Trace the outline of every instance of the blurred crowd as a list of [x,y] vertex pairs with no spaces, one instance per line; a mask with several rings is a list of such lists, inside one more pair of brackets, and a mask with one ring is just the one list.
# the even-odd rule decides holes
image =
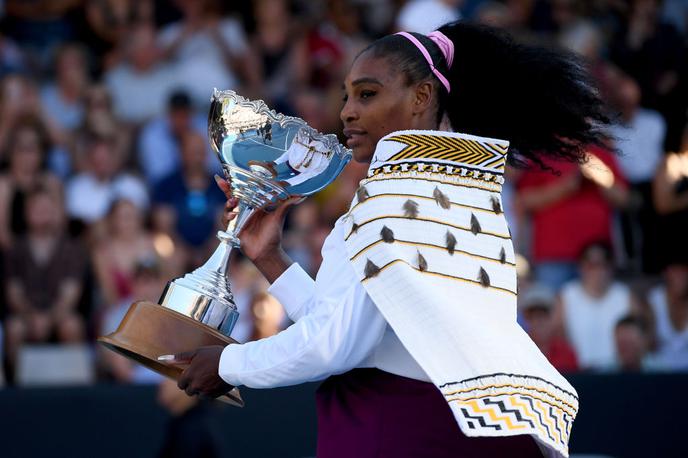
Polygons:
[[[218,0],[0,0],[0,349],[6,381],[21,384],[32,352],[46,345],[85,348],[95,381],[142,382],[154,380],[153,374],[95,345],[95,337],[114,331],[133,300],[157,301],[166,282],[202,264],[214,249],[225,197],[212,178],[221,168],[207,142],[206,115],[213,87],[236,90],[249,98],[262,98],[279,111],[300,117],[322,132],[339,132],[343,76],[354,56],[372,39],[400,29],[426,33],[445,22],[462,18],[506,29],[524,40],[567,49],[585,61],[615,116],[614,143],[605,148],[590,147],[588,161],[582,165],[545,161],[548,171],[533,167],[508,170],[503,199],[518,254],[520,322],[553,364],[562,371],[688,371],[688,3],[681,0],[254,0],[250,2],[222,2]],[[367,167],[352,162],[332,186],[294,208],[287,222],[284,243],[290,255],[312,274],[318,271],[321,246],[335,220],[345,211]],[[270,336],[289,324],[279,303],[266,292],[267,284],[251,263],[238,257],[231,262],[232,289],[242,317],[232,336],[240,342]]]

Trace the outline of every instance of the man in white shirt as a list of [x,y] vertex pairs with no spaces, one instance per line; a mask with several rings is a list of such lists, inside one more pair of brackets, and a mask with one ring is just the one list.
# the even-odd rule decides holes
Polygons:
[[108,71],[104,77],[107,86],[112,96],[115,112],[123,120],[133,123],[141,123],[164,112],[165,103],[171,90],[177,86],[176,73],[172,67],[166,64],[158,62],[158,52],[154,39],[154,31],[150,25],[139,25],[131,32],[127,40],[126,55],[126,60]]
[[184,14],[184,20],[166,26],[158,35],[158,42],[163,52],[163,56],[174,65],[179,83],[191,96],[197,106],[202,107],[209,104],[209,95],[214,87],[225,89],[237,89],[243,80],[257,77],[258,73],[248,52],[248,47],[242,26],[237,20],[230,18],[220,18],[205,11],[205,1],[183,1],[180,6]]
[[87,147],[87,163],[88,169],[72,178],[66,185],[66,208],[70,217],[90,224],[104,217],[113,202],[121,198],[126,198],[142,209],[147,209],[149,201],[148,192],[144,183],[138,178],[130,174],[119,171],[119,160],[115,157],[116,153],[114,148],[113,139],[102,137],[96,137],[89,140]]

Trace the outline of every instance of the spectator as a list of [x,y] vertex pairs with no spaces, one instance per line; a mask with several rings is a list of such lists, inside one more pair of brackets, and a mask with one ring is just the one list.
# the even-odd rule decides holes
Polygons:
[[95,248],[93,254],[93,263],[97,280],[103,298],[106,305],[118,304],[122,300],[131,298],[132,292],[134,275],[139,261],[144,258],[152,258],[156,255],[151,234],[144,228],[142,211],[133,203],[125,199],[115,200],[112,205],[107,216],[107,231],[106,235]]
[[658,170],[653,183],[653,198],[656,211],[661,215],[658,226],[659,254],[663,266],[673,259],[688,259],[688,244],[683,242],[688,231],[688,150],[682,152],[667,154],[663,159]]
[[657,346],[656,350],[657,362],[661,367],[667,370],[673,370],[688,371],[688,261],[676,259],[667,265],[663,274],[663,283],[652,290],[648,295],[648,299],[654,319],[654,333]]
[[176,230],[182,238],[194,252],[192,256],[195,262],[202,262],[204,244],[213,236],[218,215],[226,199],[208,172],[205,139],[200,135],[194,132],[188,132],[181,139],[181,170],[173,173],[164,179],[154,188],[153,197],[156,207],[156,212],[174,211],[176,223]]
[[306,44],[298,28],[298,24],[290,12],[288,2],[284,0],[258,0],[253,3],[254,17],[256,21],[256,29],[251,41],[251,54],[258,57],[257,62],[259,70],[261,92],[266,101],[279,112],[294,113],[289,102],[289,97],[295,87],[300,87],[306,81],[307,57]]
[[26,235],[27,227],[25,203],[27,194],[36,186],[41,185],[61,199],[62,193],[62,184],[54,175],[45,170],[46,156],[50,148],[50,142],[45,128],[38,118],[30,117],[25,117],[18,120],[11,132],[8,144],[8,169],[0,175],[0,248],[8,249],[15,238]]
[[615,362],[614,330],[617,322],[632,311],[632,298],[629,288],[623,284],[614,280],[611,251],[609,247],[602,243],[594,243],[587,246],[580,255],[579,268],[580,280],[575,280],[566,284],[561,291],[556,320],[569,342],[574,346],[581,369],[604,370]]
[[74,37],[74,29],[73,24],[70,20],[81,3],[73,0],[35,0],[31,1],[19,0],[5,0],[5,11],[8,19],[2,23],[6,33],[23,47],[34,67],[38,70],[44,70],[49,62],[53,52],[56,47]]
[[[25,118],[37,118],[44,126],[51,144],[62,144],[65,140],[60,129],[46,116],[40,101],[38,90],[35,83],[29,78],[17,75],[9,75],[0,81],[0,147],[5,147],[12,132],[17,124]],[[0,160],[7,160],[0,155]]]
[[151,22],[154,18],[154,0],[85,0],[84,13],[88,27],[82,39],[89,47],[95,55],[102,56],[102,67],[109,68],[118,60],[118,45],[126,40],[126,36],[133,26],[142,22]]
[[[205,136],[207,131],[207,120],[202,116],[196,115],[193,109],[192,102],[188,94],[182,90],[177,90],[170,95],[168,102],[166,115],[156,117],[145,125],[140,134],[138,144],[138,160],[147,181],[151,186],[155,186],[161,179],[179,170],[180,148],[181,139],[188,133],[195,132]],[[216,160],[209,163],[214,166],[219,163]]]
[[615,327],[614,335],[617,358],[615,362],[614,369],[621,372],[641,372],[657,370],[658,367],[653,357],[648,353],[649,349],[649,338],[647,329],[645,323],[636,317],[630,315],[619,320]]
[[461,0],[410,0],[403,6],[398,15],[397,20],[397,26],[398,30],[421,33],[426,35],[446,23],[458,20],[461,18],[459,11]]
[[86,51],[78,44],[69,44],[62,47],[57,51],[55,62],[55,80],[44,86],[41,92],[41,101],[43,108],[49,117],[64,131],[73,129],[81,124],[83,116],[83,97],[89,81]]
[[175,0],[175,4],[182,10],[184,16],[182,21],[171,24],[162,29],[158,38],[165,58],[170,59],[176,64],[175,71],[178,82],[188,91],[197,106],[207,108],[213,87],[238,90],[244,82],[252,93],[257,91],[258,73],[254,57],[249,53],[242,25],[234,18],[220,18],[219,2],[215,0]]
[[[104,311],[102,318],[102,324],[99,328],[99,335],[105,335],[110,334],[116,330],[133,302],[138,301],[146,301],[158,303],[167,279],[161,271],[160,264],[155,257],[148,254],[142,253],[140,258],[136,260],[131,280],[129,293],[116,303],[111,303]],[[150,384],[159,382],[161,377],[150,370],[117,353],[99,347],[99,364],[106,378],[121,383],[137,383]]]
[[567,281],[575,277],[577,255],[589,244],[596,241],[611,242],[613,208],[625,206],[627,199],[627,188],[613,156],[609,151],[591,146],[586,163],[580,165],[545,160],[544,165],[552,170],[538,170],[534,164],[522,174],[517,184],[517,197],[520,208],[532,216],[531,246],[535,277],[537,281],[557,290]]
[[[160,61],[160,53],[155,41],[155,31],[152,25],[146,23],[142,23],[133,27],[123,43],[124,49],[124,57],[123,61],[105,73],[104,78],[113,98],[115,112],[123,121],[133,124],[140,124],[164,112],[164,105],[173,87],[177,86],[176,76],[181,76],[168,65]],[[211,94],[207,91],[206,98]]]
[[61,195],[40,187],[28,193],[26,203],[27,233],[8,250],[5,268],[6,277],[4,289],[9,311],[6,323],[8,360],[13,363],[20,345],[25,341],[42,343],[48,341],[55,335],[59,342],[80,342],[85,338],[84,320],[76,308],[81,296],[85,272],[86,256],[83,247],[76,241],[69,239],[64,232],[65,217]]
[[88,168],[86,156],[90,140],[94,137],[109,137],[113,139],[116,156],[122,158],[126,158],[131,145],[131,136],[129,130],[117,119],[113,110],[112,98],[106,86],[102,84],[95,84],[86,89],[84,100],[84,114],[82,123],[74,132],[72,149],[73,155],[69,164],[70,171],[78,173],[84,171]]
[[524,293],[519,295],[519,308],[523,317],[523,325],[528,334],[552,365],[561,372],[573,372],[579,369],[575,352],[565,339],[556,335],[555,323],[552,312],[556,301],[556,296],[551,289],[543,285],[533,284]]
[[688,71],[685,40],[672,25],[661,20],[661,0],[631,0],[625,23],[620,27],[610,46],[610,56],[612,61],[638,81],[643,98],[641,102],[643,106],[656,110],[664,116],[667,123],[665,150],[673,151],[679,148],[687,117],[686,108],[688,101]]
[[621,123],[612,128],[612,133],[617,140],[617,147],[620,151],[619,165],[630,184],[633,205],[624,214],[624,233],[627,252],[633,261],[638,261],[644,272],[654,273],[659,271],[657,256],[657,235],[658,219],[652,203],[652,181],[664,154],[663,148],[666,129],[666,125],[661,115],[657,112],[640,107],[640,90],[636,82],[626,75],[620,74],[613,81],[613,96],[615,104],[621,115]]
[[239,342],[245,342],[251,339],[254,329],[254,318],[251,309],[254,298],[256,295],[266,291],[269,285],[265,279],[252,262],[244,258],[236,250],[229,262],[229,276],[231,283],[231,288],[236,306],[239,313],[239,317],[231,333],[231,337]]
[[250,309],[253,325],[253,330],[249,340],[257,340],[272,336],[280,331],[285,320],[285,313],[281,304],[272,296],[265,292],[259,292],[253,295]]
[[[364,36],[361,27],[362,20],[360,6],[358,0],[329,0],[327,4],[326,20],[323,24],[323,32],[339,43],[342,48],[344,57],[344,67],[350,64],[356,57],[371,41]],[[346,67],[342,70],[346,71]],[[342,78],[346,75],[342,74]]]
[[148,205],[148,196],[146,188],[141,180],[125,172],[120,171],[121,158],[116,149],[117,144],[115,137],[94,135],[85,140],[86,155],[86,170],[72,178],[67,184],[66,197],[67,209],[70,217],[91,224],[103,218],[115,200],[123,198],[129,199],[141,210],[146,209]]
[[21,51],[13,41],[7,37],[3,35],[2,31],[0,31],[0,78],[1,78],[8,74],[23,71],[25,66],[24,57]]

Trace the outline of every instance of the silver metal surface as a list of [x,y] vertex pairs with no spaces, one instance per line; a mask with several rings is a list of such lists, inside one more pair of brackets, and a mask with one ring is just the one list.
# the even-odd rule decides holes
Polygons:
[[232,249],[240,246],[238,235],[244,225],[254,211],[269,211],[288,198],[295,196],[307,196],[324,188],[336,178],[351,158],[351,151],[342,146],[334,135],[318,133],[300,118],[285,116],[269,109],[263,101],[250,101],[232,91],[220,91],[216,89],[213,94],[209,113],[208,128],[210,144],[218,155],[234,196],[238,198],[237,216],[229,223],[227,230],[218,232],[219,246],[207,262],[191,273],[169,282],[160,300],[160,304],[214,328],[229,337],[238,315],[227,276],[227,265]]

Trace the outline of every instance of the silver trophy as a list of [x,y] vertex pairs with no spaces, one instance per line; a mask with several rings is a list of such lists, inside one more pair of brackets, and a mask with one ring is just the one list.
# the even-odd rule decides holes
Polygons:
[[[351,151],[341,145],[335,135],[320,133],[306,124],[302,119],[283,115],[272,110],[262,101],[249,100],[232,91],[220,91],[216,89],[212,95],[208,123],[209,141],[219,158],[234,195],[239,199],[237,214],[225,231],[217,232],[220,244],[206,263],[192,272],[169,282],[162,294],[159,305],[142,302],[133,304],[116,332],[98,339],[105,345],[157,371],[174,378],[181,372],[179,368],[157,361],[157,356],[191,350],[203,345],[234,342],[229,336],[238,318],[238,314],[227,275],[228,261],[232,250],[240,246],[238,235],[247,221],[255,211],[269,211],[288,198],[295,196],[307,196],[324,188],[336,178],[351,158]],[[240,403],[237,395],[233,401]]]
[[227,266],[232,249],[240,247],[240,242],[237,236],[250,216],[257,210],[269,210],[289,197],[310,195],[324,188],[338,176],[351,157],[350,151],[341,145],[335,135],[322,134],[310,127],[300,118],[285,116],[269,109],[263,101],[250,101],[232,91],[216,91],[212,95],[208,124],[209,141],[221,161],[224,172],[230,183],[233,195],[239,199],[237,215],[225,231],[217,232],[220,244],[206,263],[191,273],[169,282],[161,297],[160,304],[214,328],[229,337],[238,317],[227,275]]

